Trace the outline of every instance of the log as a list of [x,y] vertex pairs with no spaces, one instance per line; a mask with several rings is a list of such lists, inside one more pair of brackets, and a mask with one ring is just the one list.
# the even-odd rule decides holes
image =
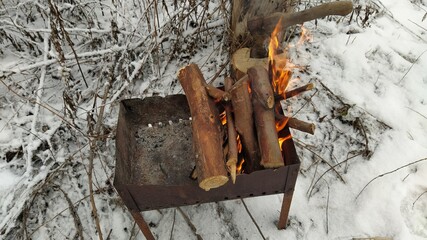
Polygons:
[[290,117],[288,121],[288,125],[289,127],[309,134],[314,135],[315,129],[315,125],[312,123],[308,123],[298,119]]
[[231,100],[234,112],[235,122],[235,126],[237,131],[240,136],[243,147],[243,153],[245,161],[245,172],[250,173],[256,170],[260,169],[260,165],[259,150],[255,132],[253,114],[253,110],[251,102],[251,98],[249,92],[248,79],[247,75],[235,83],[230,91],[232,96]]
[[223,150],[222,152],[223,138],[221,132],[221,124],[219,118],[219,114],[212,98],[209,97],[205,87],[206,83],[200,70],[197,65],[193,63],[181,69],[178,74],[178,78],[185,93],[192,118],[193,146],[196,160],[197,176],[199,187],[207,191],[212,188],[216,188],[225,184],[228,180],[227,173],[223,159]]
[[[237,137],[237,133],[235,128],[234,121],[232,113],[232,107],[229,103],[225,107],[227,123],[228,141],[228,149],[227,160],[226,165],[231,177],[233,184],[235,183],[236,179],[236,171],[238,159]],[[233,83],[233,80],[228,77],[224,79],[224,87],[225,91],[230,91],[232,87]]]
[[287,125],[290,128],[314,135],[315,130],[315,126],[313,123],[309,123],[292,117],[287,117],[276,113],[276,119],[278,122],[278,126],[282,126],[278,128],[282,128]]
[[267,168],[275,168],[284,166],[282,155],[278,140],[278,135],[276,130],[274,108],[266,108],[263,102],[265,101],[264,96],[273,96],[273,90],[269,82],[268,71],[264,68],[259,66],[248,68],[248,75],[253,92],[258,92],[261,94],[252,94],[252,104],[254,111],[254,115],[258,140],[261,156],[261,165]]
[[310,83],[305,85],[304,85],[300,87],[293,89],[289,91],[285,92],[285,97],[282,95],[276,95],[275,97],[275,101],[278,101],[287,99],[298,95],[306,91],[312,90],[314,87],[315,86],[314,83]]
[[287,13],[277,12],[267,15],[262,16],[254,17],[248,20],[247,25],[248,30],[252,34],[259,34],[269,36],[273,30],[280,19],[282,19],[282,24],[281,28],[283,32],[289,27],[294,25],[299,24],[319,18],[325,17],[329,15],[337,15],[344,16],[352,12],[353,8],[353,5],[351,1],[340,1],[338,2],[325,3],[315,7],[305,10],[299,12],[291,13]]

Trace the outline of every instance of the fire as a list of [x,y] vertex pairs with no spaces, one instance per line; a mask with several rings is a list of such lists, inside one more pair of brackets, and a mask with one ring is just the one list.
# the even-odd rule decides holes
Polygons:
[[283,142],[286,142],[284,141],[288,140],[292,138],[290,134],[288,135],[287,136],[282,138],[280,136],[278,140],[279,142],[280,149],[282,150],[282,146]]
[[225,126],[227,122],[226,112],[225,109],[222,113],[221,112],[219,116],[220,118],[221,123],[224,127]]
[[[281,95],[285,100],[286,96],[285,93],[287,88],[292,76],[292,70],[299,67],[289,61],[286,56],[286,52],[279,54],[277,54],[286,49],[280,48],[280,42],[281,38],[279,34],[282,28],[282,17],[278,22],[275,28],[270,36],[270,40],[268,48],[268,64],[269,72],[271,79],[271,83],[275,94]],[[301,35],[298,41],[297,46],[301,46],[304,42],[312,40],[311,36],[306,28],[301,27]],[[276,131],[279,132],[287,125],[289,118],[285,117],[276,121]],[[287,135],[286,137],[280,137],[278,138],[280,149],[282,149],[282,144],[287,140],[291,138],[291,135]],[[295,46],[288,45],[288,48]]]
[[[286,52],[279,54],[277,54],[281,52],[285,49],[280,49],[279,35],[282,27],[282,19],[280,19],[270,36],[270,40],[268,48],[268,62],[269,68],[273,89],[276,94],[281,95],[285,98],[285,92],[288,86],[289,82],[299,78],[291,79],[292,75],[292,70],[300,67],[290,62],[290,61],[286,56]],[[307,29],[301,26],[301,35],[296,45],[299,46],[303,44],[304,42],[311,41],[312,37]],[[293,46],[289,44],[288,48]]]
[[279,39],[279,35],[282,25],[282,19],[280,19],[275,28],[271,34],[268,49],[269,70],[271,75],[272,86],[275,93],[283,96],[285,95],[285,91],[288,85],[290,79],[292,75],[292,69],[287,66],[289,62],[285,54],[277,55],[280,46]]

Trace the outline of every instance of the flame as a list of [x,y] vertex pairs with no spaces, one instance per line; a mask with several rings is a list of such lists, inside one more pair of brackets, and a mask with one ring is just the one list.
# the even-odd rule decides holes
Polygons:
[[291,139],[292,137],[290,134],[288,135],[287,136],[282,138],[280,136],[278,140],[279,142],[280,149],[282,150],[282,144],[287,140]]
[[301,26],[301,35],[298,41],[297,46],[301,46],[303,43],[307,42],[311,42],[313,38],[312,37],[312,36],[308,30],[303,26]]
[[286,54],[278,55],[279,45],[279,38],[278,36],[282,27],[282,17],[277,24],[275,28],[271,34],[268,48],[268,52],[269,70],[271,75],[271,79],[274,92],[280,95],[285,96],[285,92],[288,85],[290,79],[292,75],[291,68],[287,66],[289,62],[286,58]]
[[[275,28],[271,34],[268,49],[268,64],[269,72],[271,79],[271,83],[275,94],[282,95],[285,100],[286,96],[285,93],[288,86],[289,82],[299,78],[291,79],[292,75],[292,70],[296,68],[302,68],[294,64],[286,57],[286,51],[282,54],[277,54],[283,51],[295,46],[288,44],[287,49],[280,49],[280,39],[279,35],[282,28],[282,19],[280,19],[277,24]],[[302,26],[301,29],[301,35],[296,45],[296,46],[301,46],[304,42],[312,40],[312,36],[309,33],[307,29]],[[276,128],[277,132],[282,131],[288,122],[289,118],[285,117],[281,119],[276,121]],[[286,136],[278,138],[280,149],[282,149],[282,144],[287,140],[293,138],[290,134]],[[292,109],[288,109],[289,111]]]
[[276,122],[276,131],[279,132],[287,125],[289,118],[285,117],[287,118],[283,118],[277,121]]
[[[292,74],[292,70],[296,68],[302,68],[294,64],[286,57],[286,52],[282,54],[277,54],[280,52],[287,49],[280,49],[279,35],[282,27],[282,17],[278,22],[270,36],[270,40],[268,48],[268,62],[269,68],[273,89],[276,94],[281,95],[285,98],[285,93],[289,83],[291,81],[298,79],[297,77],[291,80]],[[296,45],[297,46],[301,46],[305,42],[312,41],[312,37],[308,30],[303,26],[301,26],[301,35]],[[295,45],[289,44],[286,48],[295,47]]]
[[236,171],[238,174],[243,173],[243,169],[242,168],[245,161],[243,157],[237,165],[236,170]]
[[225,110],[221,113],[219,114],[221,115],[219,115],[221,123],[223,126],[226,125],[227,121],[226,112]]
[[240,139],[240,135],[237,135],[237,139],[236,137],[237,143],[237,147],[238,153],[241,153],[242,151],[242,144]]

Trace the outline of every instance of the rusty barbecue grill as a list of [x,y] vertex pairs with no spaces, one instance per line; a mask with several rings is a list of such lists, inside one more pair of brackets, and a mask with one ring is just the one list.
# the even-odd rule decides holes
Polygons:
[[[192,134],[190,112],[185,95],[172,95],[165,97],[150,97],[143,99],[129,99],[121,102],[116,139],[117,156],[114,185],[124,202],[147,239],[155,239],[140,212],[144,211],[219,201],[275,194],[284,193],[278,228],[283,230],[286,226],[289,210],[300,164],[292,138],[285,141],[282,146],[282,152],[285,166],[277,169],[258,170],[249,174],[238,174],[235,185],[230,181],[224,186],[206,191],[198,187],[198,183],[190,178],[190,174],[194,167],[194,156],[192,148]],[[288,127],[279,132],[279,137],[284,137],[290,135]]]

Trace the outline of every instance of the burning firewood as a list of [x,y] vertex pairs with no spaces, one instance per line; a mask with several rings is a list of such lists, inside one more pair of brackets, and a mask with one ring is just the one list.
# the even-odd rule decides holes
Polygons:
[[242,142],[245,159],[245,171],[249,173],[256,170],[260,168],[259,161],[259,150],[254,128],[253,111],[249,92],[248,79],[247,75],[234,84],[230,92],[232,96],[231,100],[234,112],[236,129],[240,136]]
[[196,158],[197,178],[199,183],[199,187],[207,191],[212,188],[216,188],[225,184],[228,180],[227,173],[223,159],[223,155],[222,146],[223,140],[221,132],[221,124],[219,118],[219,114],[213,99],[209,97],[205,87],[206,83],[204,78],[200,70],[196,64],[191,64],[179,70],[178,77],[186,96],[189,105],[192,118],[193,146],[195,152]]
[[[235,128],[234,121],[232,114],[232,107],[229,103],[225,107],[227,124],[228,138],[228,149],[227,160],[226,165],[231,176],[232,182],[235,183],[236,179],[236,168],[238,160],[237,136],[237,133]],[[234,81],[230,78],[228,77],[224,79],[224,87],[226,91],[230,91],[232,87]]]
[[248,68],[248,75],[254,94],[252,94],[252,102],[254,113],[258,142],[261,154],[261,165],[267,168],[275,168],[284,166],[282,155],[278,140],[278,135],[276,129],[274,111],[274,98],[271,107],[268,103],[270,98],[273,98],[273,90],[270,83],[268,73],[266,69],[260,66]]
[[290,98],[298,95],[306,91],[312,90],[314,87],[314,83],[310,83],[305,85],[304,85],[300,87],[285,92],[285,97],[282,96],[284,95],[277,95],[275,96],[275,100],[278,101]]
[[299,130],[310,134],[313,135],[315,130],[315,125],[312,123],[308,123],[298,119],[290,117],[288,121],[288,126],[291,128]]
[[291,128],[313,135],[315,131],[315,125],[312,123],[308,123],[304,121],[291,117],[287,117],[276,113],[276,116],[275,116],[279,126],[286,126],[286,125]]

